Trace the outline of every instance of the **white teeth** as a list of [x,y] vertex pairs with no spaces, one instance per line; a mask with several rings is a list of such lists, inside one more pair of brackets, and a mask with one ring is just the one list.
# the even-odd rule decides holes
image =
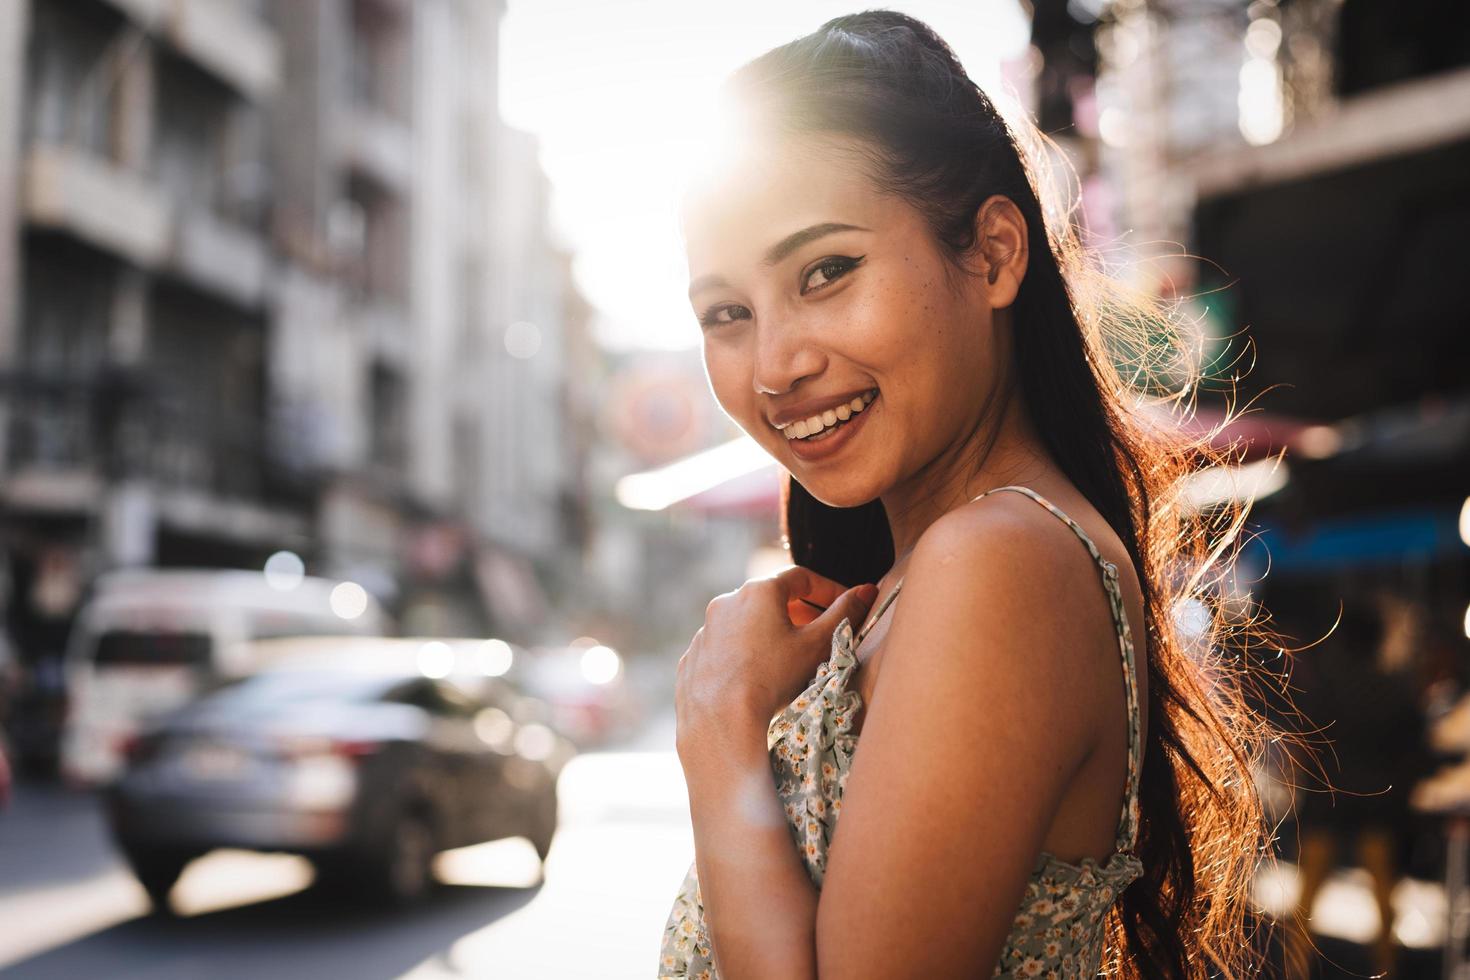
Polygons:
[[868,392],[854,398],[851,402],[842,404],[817,415],[787,425],[783,430],[788,440],[818,435],[864,410],[877,394],[874,392]]

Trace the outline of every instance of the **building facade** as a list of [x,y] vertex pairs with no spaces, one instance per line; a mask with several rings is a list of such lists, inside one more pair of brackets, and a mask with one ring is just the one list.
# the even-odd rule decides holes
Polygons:
[[87,584],[98,571],[127,564],[256,567],[278,549],[300,553],[310,570],[357,580],[395,609],[410,632],[498,632],[534,640],[555,614],[556,583],[575,580],[585,528],[585,388],[567,372],[597,370],[586,329],[590,316],[546,223],[547,195],[533,140],[498,119],[496,77],[501,3],[476,0],[77,0],[65,3],[15,1],[0,5],[0,501],[3,508],[7,625],[24,662],[53,658]]

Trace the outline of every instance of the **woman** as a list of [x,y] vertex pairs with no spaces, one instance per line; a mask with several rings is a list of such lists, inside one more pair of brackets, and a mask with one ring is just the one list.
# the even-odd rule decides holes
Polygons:
[[1175,502],[1179,477],[1213,457],[1143,415],[1116,372],[1129,324],[1158,332],[1161,312],[1131,299],[1083,260],[1064,212],[1048,224],[1021,144],[942,41],[924,24],[895,12],[846,15],[745,65],[730,82],[740,125],[710,139],[705,151],[717,165],[686,199],[683,228],[707,371],[720,406],[789,471],[783,525],[796,566],[716,598],[678,667],[677,744],[688,786],[697,855],[664,931],[660,976],[782,977],[1092,976],[1103,965],[1135,977],[1235,975],[1250,964],[1245,938],[1246,883],[1268,841],[1249,769],[1265,731],[1238,695],[1228,664],[1191,661],[1170,609],[1189,594],[1244,520],[1209,529]]

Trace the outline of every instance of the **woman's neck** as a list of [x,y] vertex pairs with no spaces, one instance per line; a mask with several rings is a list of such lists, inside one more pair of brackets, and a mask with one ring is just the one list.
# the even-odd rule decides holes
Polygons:
[[1013,484],[1029,485],[1050,483],[1062,474],[1035,434],[1018,391],[1012,391],[999,415],[981,424],[963,441],[952,446],[908,480],[892,488],[881,497],[889,521],[895,556],[894,570],[898,572],[922,534],[939,517],[991,488]]

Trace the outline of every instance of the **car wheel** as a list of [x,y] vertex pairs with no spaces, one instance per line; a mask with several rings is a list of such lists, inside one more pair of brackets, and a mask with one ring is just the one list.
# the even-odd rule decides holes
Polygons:
[[154,913],[160,915],[171,915],[173,911],[168,896],[185,868],[197,855],[183,852],[163,849],[130,849],[125,852],[127,860],[135,876],[148,895]]
[[381,851],[370,863],[369,870],[377,899],[393,906],[407,906],[422,900],[433,887],[432,861],[438,850],[433,825],[427,814],[416,810],[401,812],[391,826]]
[[335,899],[348,899],[362,894],[363,883],[361,869],[358,863],[342,855],[334,854],[314,857],[312,861],[316,873],[313,887],[323,894]]

